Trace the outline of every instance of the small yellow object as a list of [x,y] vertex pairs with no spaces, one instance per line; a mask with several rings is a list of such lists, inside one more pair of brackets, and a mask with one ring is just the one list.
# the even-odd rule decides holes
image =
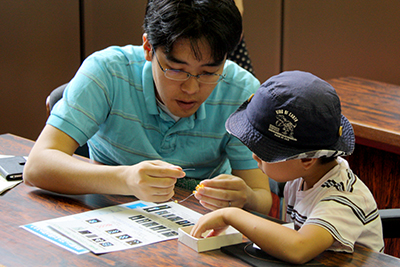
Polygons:
[[178,203],[178,200],[174,200],[175,203]]
[[204,188],[204,185],[202,184],[198,184],[200,185],[197,185],[195,189],[198,190],[200,188]]
[[196,190],[192,191],[192,194],[196,194],[198,189],[200,188],[204,188],[204,185],[202,184],[198,184],[195,189]]
[[340,126],[339,129],[339,136],[342,136],[343,130],[343,126]]

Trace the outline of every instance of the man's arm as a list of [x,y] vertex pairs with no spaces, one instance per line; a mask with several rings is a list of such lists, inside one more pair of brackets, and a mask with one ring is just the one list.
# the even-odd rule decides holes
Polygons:
[[71,156],[79,145],[76,141],[68,135],[54,127],[50,125],[46,125],[31,151],[24,169],[24,182],[29,185],[60,193],[71,194],[86,194],[90,193],[107,194],[133,195],[140,199],[148,201],[160,202],[169,200],[174,194],[173,190],[176,179],[185,175],[181,168],[161,161],[147,161],[131,166],[110,166],[94,164],[77,159]]
[[246,202],[243,207],[247,210],[252,211],[256,211],[263,214],[268,214],[271,208],[272,204],[272,198],[270,190],[269,179],[267,175],[257,168],[258,169],[242,170],[232,170],[232,174],[236,176],[241,177],[246,183],[250,189],[247,194],[247,198]]
[[270,192],[269,181],[268,177],[259,169],[252,169],[248,170],[233,170],[231,175],[223,174],[209,180],[205,180],[200,183],[205,186],[198,189],[195,196],[204,207],[213,210],[230,206],[243,208],[264,214],[268,213],[272,205],[272,197]]

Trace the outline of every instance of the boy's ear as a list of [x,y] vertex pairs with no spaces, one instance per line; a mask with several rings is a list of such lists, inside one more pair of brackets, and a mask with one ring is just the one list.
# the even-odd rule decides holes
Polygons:
[[143,43],[142,45],[144,50],[145,59],[149,61],[153,60],[152,59],[152,47],[147,38],[147,33],[144,33],[142,37]]
[[302,164],[304,169],[307,170],[315,164],[318,160],[318,158],[305,158],[301,159],[301,161]]

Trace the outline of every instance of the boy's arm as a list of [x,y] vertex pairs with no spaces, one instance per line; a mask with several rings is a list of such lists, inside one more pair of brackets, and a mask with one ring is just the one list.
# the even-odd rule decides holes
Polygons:
[[191,233],[194,237],[199,237],[207,230],[212,229],[216,230],[213,234],[218,234],[222,231],[229,225],[231,225],[259,246],[262,250],[275,257],[285,261],[297,264],[303,264],[314,258],[332,245],[335,240],[328,231],[321,227],[313,225],[305,225],[298,231],[291,229],[249,213],[241,209],[235,208],[226,208],[215,211],[203,216],[194,227]]
[[77,142],[67,134],[50,125],[46,125],[31,151],[24,169],[23,177],[26,184],[39,187],[48,190],[60,193],[71,194],[86,194],[90,193],[107,194],[133,195],[140,199],[148,201],[160,202],[169,200],[174,194],[173,190],[176,179],[185,175],[181,168],[161,161],[145,161],[132,166],[109,166],[89,163],[78,159],[71,156],[78,146]]
[[268,213],[272,205],[272,198],[269,185],[269,178],[258,168],[257,169],[241,170],[232,170],[232,175],[224,174],[218,176],[212,179],[202,181],[201,184],[205,186],[198,189],[195,196],[204,207],[213,210],[220,208],[232,206],[233,207],[238,207],[268,215]]

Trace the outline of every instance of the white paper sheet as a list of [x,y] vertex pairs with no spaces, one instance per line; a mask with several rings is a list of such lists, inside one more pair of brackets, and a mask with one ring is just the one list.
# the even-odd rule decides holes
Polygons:
[[[167,240],[178,238],[178,228],[195,224],[202,215],[177,203],[173,202],[158,204],[150,202],[140,201],[136,201],[130,203],[104,208],[66,217],[36,223],[29,225],[21,226],[27,230],[33,232],[32,229],[37,228],[42,228],[34,233],[75,253],[83,253],[78,247],[83,247],[95,253],[105,253],[138,247]],[[44,234],[50,229],[54,229],[49,239],[48,234]],[[77,243],[73,246],[67,245],[70,241],[69,238]],[[57,235],[58,232],[63,235]]]

